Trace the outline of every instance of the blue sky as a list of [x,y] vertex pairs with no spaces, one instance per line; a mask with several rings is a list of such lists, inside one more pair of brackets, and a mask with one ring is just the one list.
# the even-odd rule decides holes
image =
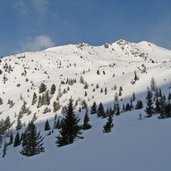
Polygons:
[[106,43],[110,43],[122,38],[132,42],[138,42],[144,40],[150,41],[164,47],[171,49],[171,0],[0,0],[0,56],[23,51],[27,51],[38,50],[53,46],[74,43],[85,42],[94,45],[98,45]]

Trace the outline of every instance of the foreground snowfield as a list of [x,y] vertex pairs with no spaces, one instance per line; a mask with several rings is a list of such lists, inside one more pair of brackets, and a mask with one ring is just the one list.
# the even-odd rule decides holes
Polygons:
[[14,170],[19,171],[23,171],[38,170],[43,171],[64,170],[88,171],[86,170],[95,171],[95,170],[102,171],[111,171],[115,170],[120,171],[125,171],[129,170],[134,171],[159,171],[163,170],[166,171],[170,171],[171,165],[170,160],[171,156],[170,137],[171,123],[170,125],[171,119],[162,120],[158,120],[157,116],[152,118],[143,118],[139,121],[137,112],[129,112],[117,117],[115,117],[114,122],[115,125],[111,133],[107,134],[102,133],[102,126],[104,121],[93,116],[92,121],[96,122],[92,129],[84,132],[84,139],[80,140],[75,143],[71,145],[65,146],[61,148],[55,146],[54,141],[55,141],[54,134],[46,141],[46,152],[42,153],[39,155],[30,158],[22,157],[23,156],[18,157],[18,154],[14,153],[7,155],[8,156],[1,161],[1,170],[4,171]]
[[[83,132],[84,139],[78,140],[74,144],[66,146],[60,148],[56,146],[55,141],[58,134],[57,129],[49,137],[43,129],[45,121],[48,119],[53,126],[53,119],[55,114],[60,115],[62,110],[53,113],[53,103],[57,99],[59,86],[62,90],[69,88],[69,90],[58,100],[62,106],[67,104],[70,97],[79,102],[74,111],[83,119],[85,110],[78,114],[78,108],[81,107],[81,101],[85,100],[89,108],[95,100],[98,105],[101,101],[106,108],[113,106],[115,94],[119,92],[119,87],[122,86],[123,90],[119,100],[120,106],[129,102],[133,92],[136,94],[136,100],[141,99],[146,105],[146,91],[150,84],[151,79],[154,78],[158,87],[162,87],[162,92],[168,94],[171,83],[171,51],[157,46],[149,42],[131,43],[124,40],[120,40],[114,43],[96,47],[85,44],[73,45],[69,45],[51,48],[40,52],[29,52],[18,54],[3,58],[0,63],[0,68],[3,72],[0,76],[0,96],[3,100],[3,104],[0,107],[0,119],[5,119],[8,115],[14,123],[12,126],[13,133],[16,133],[15,129],[17,117],[24,101],[27,101],[27,106],[31,112],[29,115],[25,114],[21,120],[25,126],[32,119],[35,112],[37,117],[36,124],[41,133],[44,137],[45,152],[33,157],[23,157],[19,152],[22,146],[14,148],[9,146],[5,158],[0,159],[0,171],[8,171],[12,170],[17,171],[48,171],[59,170],[64,171],[68,170],[77,171],[115,171],[170,171],[171,167],[171,152],[170,141],[171,119],[159,120],[157,115],[146,119],[144,109],[124,113],[114,118],[114,127],[111,133],[104,134],[102,129],[107,119],[101,119],[94,115],[90,115],[90,122],[92,125],[92,129]],[[51,96],[51,101],[48,107],[52,111],[45,114],[42,113],[46,106],[37,108],[37,104],[31,105],[33,93],[36,92],[39,96],[39,86],[43,81],[49,90],[51,85],[55,83],[57,89],[54,95]],[[72,79],[76,79],[77,82],[72,85],[65,84],[61,84],[61,80],[66,82],[67,78]],[[89,85],[88,89],[83,89],[84,85],[79,82],[81,75]],[[134,84],[131,83],[134,77],[135,70],[140,79]],[[9,72],[4,69],[5,63],[12,66],[12,71]],[[13,100],[14,106],[9,109],[8,99]],[[7,77],[7,82],[3,83],[3,76]],[[139,113],[142,112],[142,120],[139,120]],[[107,86],[107,94],[105,95],[104,90]],[[103,88],[103,93],[99,93],[101,88]],[[25,127],[20,130],[20,133],[24,131]],[[2,148],[0,148],[0,155],[2,155]],[[116,83],[117,89],[113,90]],[[101,72],[97,76],[97,70]],[[96,84],[100,86],[96,90]],[[88,95],[84,96],[86,90]],[[145,65],[146,71],[143,71]]]

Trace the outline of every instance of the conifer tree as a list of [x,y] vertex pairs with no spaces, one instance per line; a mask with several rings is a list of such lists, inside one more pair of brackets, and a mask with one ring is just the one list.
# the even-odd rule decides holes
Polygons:
[[168,97],[168,101],[171,101],[171,93],[169,91]]
[[102,93],[103,92],[103,88],[101,88],[100,93]]
[[96,102],[94,102],[91,108],[91,114],[93,114],[97,113],[97,107]]
[[16,147],[20,145],[21,143],[20,135],[18,131],[15,137],[13,146]]
[[83,130],[86,130],[91,128],[91,124],[90,126],[89,122],[88,110],[87,108],[85,113],[83,127],[82,125]]
[[97,115],[99,117],[105,117],[105,113],[104,108],[102,103],[100,103],[98,108]]
[[125,112],[126,111],[125,104],[123,104],[122,111],[123,112]]
[[133,101],[131,97],[130,99],[130,105],[131,109],[134,109]]
[[45,92],[46,90],[46,85],[43,83],[41,83],[39,87],[39,93]]
[[143,102],[141,100],[137,100],[137,105],[136,103],[135,109],[142,109],[143,107]]
[[122,86],[120,86],[118,95],[121,96],[122,96],[122,92],[123,90]]
[[13,143],[13,133],[11,131],[10,138],[8,145],[14,144]]
[[32,100],[32,105],[34,105],[37,101],[37,96],[35,92],[34,92]]
[[56,88],[55,84],[52,84],[50,94],[54,94],[56,90]]
[[156,83],[153,77],[151,80],[151,85],[150,86],[152,91],[155,91],[156,87]]
[[155,111],[156,113],[160,113],[161,111],[161,104],[159,99],[156,99],[155,106]]
[[18,117],[17,120],[16,130],[18,130],[22,128],[22,125],[20,117]]
[[136,71],[134,71],[134,81],[140,80],[139,79],[137,75]]
[[44,97],[44,103],[42,104],[46,105],[49,105],[50,104],[50,100],[49,91],[46,91]]
[[147,106],[146,109],[147,117],[151,117],[154,111],[153,106],[152,98],[153,96],[151,91],[149,90],[148,89],[146,98],[147,102]]
[[81,134],[80,129],[81,131],[81,126],[79,124],[80,118],[76,115],[75,115],[73,107],[73,100],[71,99],[70,98],[66,113],[65,112],[64,116],[61,120],[61,125],[59,131],[60,134],[59,135],[57,138],[56,144],[60,147],[60,146],[69,145],[67,144],[72,144],[75,140],[76,138],[80,138],[79,134]]
[[58,89],[58,97],[57,95],[58,101],[61,96],[62,96],[61,85],[60,85]]
[[84,79],[82,75],[80,76],[80,80],[79,80],[81,84],[84,84]]
[[132,100],[133,101],[135,101],[136,97],[134,92],[133,91]]
[[57,121],[55,125],[56,130],[57,129],[60,129],[61,127],[61,121],[59,117],[58,117]]
[[105,92],[105,95],[107,95],[107,87],[105,87],[105,91],[104,89]]
[[98,69],[96,73],[98,74],[96,75],[100,75],[100,71]]
[[24,114],[28,112],[28,108],[26,106],[27,102],[26,104],[26,101],[24,101],[19,113],[19,114],[23,115],[21,114]]
[[116,115],[120,115],[120,108],[119,103],[116,103]]
[[159,98],[162,98],[163,94],[162,96],[162,92],[160,88],[159,91]]
[[160,108],[160,118],[165,118],[167,114],[166,113],[166,108],[167,104],[166,103],[166,98],[164,94],[161,99],[160,104],[161,105]]
[[36,121],[38,117],[37,118],[36,114],[35,112],[31,121],[32,122]]
[[5,130],[9,129],[11,127],[11,123],[10,118],[11,117],[7,116],[4,122],[4,126]]
[[56,102],[55,100],[53,103],[53,111],[55,112],[59,110],[61,106],[60,105],[59,101]]
[[48,119],[45,123],[45,125],[44,130],[47,131],[51,129],[49,124]]
[[112,132],[111,131],[111,130],[113,127],[113,116],[111,115],[110,114],[106,123],[103,128],[104,128],[103,132],[106,133]]
[[84,89],[88,89],[88,83],[86,81],[84,84]]
[[127,103],[126,106],[125,110],[127,111],[131,111],[132,108],[131,107],[129,103]]
[[39,108],[43,105],[42,102],[42,98],[39,94],[39,96],[37,108]]
[[96,89],[100,88],[99,87],[98,83],[96,86]]
[[86,98],[87,95],[87,91],[85,91],[84,95]]
[[118,102],[118,94],[116,92],[114,98],[115,102]]
[[41,136],[39,131],[38,133],[35,125],[34,122],[30,122],[27,127],[24,133],[22,145],[23,148],[22,149],[20,152],[22,155],[27,156],[31,156],[39,154],[40,152],[44,152],[43,141],[42,143],[43,139]]
[[0,99],[0,105],[4,104],[3,103],[3,101],[1,97]]

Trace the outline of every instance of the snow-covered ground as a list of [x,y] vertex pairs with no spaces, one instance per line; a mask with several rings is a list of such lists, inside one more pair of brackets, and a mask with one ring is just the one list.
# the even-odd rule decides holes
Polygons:
[[[24,100],[27,102],[27,106],[32,113],[28,115],[25,113],[21,121],[26,124],[32,119],[35,112],[37,117],[36,121],[38,128],[45,137],[44,141],[45,145],[45,152],[31,158],[23,157],[19,152],[21,147],[13,148],[9,146],[5,158],[0,159],[0,171],[8,171],[12,169],[17,171],[38,170],[45,171],[50,170],[88,170],[111,171],[115,170],[122,171],[126,170],[137,171],[149,171],[153,170],[158,171],[162,170],[169,171],[171,167],[170,160],[171,155],[170,138],[171,119],[162,120],[158,120],[157,116],[148,119],[144,117],[144,110],[133,111],[124,113],[114,118],[114,127],[111,133],[105,135],[102,131],[106,119],[99,119],[94,115],[90,116],[90,121],[92,125],[92,129],[83,132],[84,139],[78,141],[73,144],[59,148],[55,143],[58,132],[55,130],[53,134],[47,137],[43,129],[44,123],[47,119],[51,121],[51,126],[55,114],[61,115],[61,109],[57,112],[53,113],[53,103],[56,99],[59,93],[59,86],[61,91],[69,89],[59,100],[62,107],[68,103],[68,99],[72,97],[75,101],[79,99],[85,100],[90,108],[94,101],[98,104],[102,101],[106,108],[113,105],[115,94],[119,92],[119,86],[123,88],[122,94],[119,98],[121,105],[129,101],[134,91],[137,99],[141,99],[145,102],[146,91],[150,84],[151,79],[154,78],[158,87],[161,87],[164,92],[168,93],[171,80],[171,51],[157,46],[149,42],[131,43],[124,40],[120,40],[111,44],[107,44],[103,46],[92,46],[83,43],[78,45],[69,45],[51,48],[38,52],[28,52],[5,57],[0,61],[0,70],[3,72],[0,75],[0,96],[3,100],[3,104],[0,107],[0,118],[5,119],[8,115],[14,123],[12,126],[15,135],[16,120]],[[48,107],[52,111],[45,114],[42,113],[46,106],[37,108],[37,104],[31,105],[33,93],[39,94],[39,86],[43,81],[49,90],[53,83],[58,87],[54,95],[51,95],[51,101]],[[67,79],[77,79],[73,85],[61,84],[61,81],[66,82]],[[84,85],[79,82],[81,75],[88,84],[88,89],[84,89]],[[134,78],[135,70],[140,79],[133,84],[131,83]],[[7,103],[9,99],[14,102],[14,106],[10,108]],[[142,121],[138,119],[140,111],[143,115]],[[75,109],[76,113],[81,104],[78,104]],[[84,116],[84,109],[80,114],[81,118]],[[105,95],[104,90],[106,86],[107,94]],[[8,79],[4,83],[4,77]],[[116,91],[113,85],[117,85]],[[103,87],[103,93],[99,92]],[[100,75],[96,74],[99,69]],[[99,86],[98,90],[96,87],[97,83]],[[85,91],[88,93],[85,98]],[[21,132],[26,128],[22,128]]]
[[107,134],[102,133],[102,126],[104,121],[96,118],[92,119],[93,128],[84,132],[84,139],[78,141],[71,145],[65,146],[60,148],[55,145],[54,133],[49,137],[45,143],[46,145],[46,152],[42,153],[39,155],[29,158],[19,156],[18,148],[12,151],[9,151],[7,155],[4,159],[1,159],[1,170],[6,171],[13,170],[20,171],[41,170],[39,171],[56,170],[68,170],[85,171],[89,170],[93,171],[97,170],[102,171],[106,170],[111,171],[116,170],[121,171],[125,171],[129,170],[134,171],[162,171],[160,170],[170,171],[171,166],[170,159],[171,155],[170,140],[170,131],[171,127],[170,125],[171,119],[163,120],[159,120],[155,117],[149,119],[145,118],[139,121],[137,112],[129,112],[114,119],[114,123],[115,125],[111,133]]

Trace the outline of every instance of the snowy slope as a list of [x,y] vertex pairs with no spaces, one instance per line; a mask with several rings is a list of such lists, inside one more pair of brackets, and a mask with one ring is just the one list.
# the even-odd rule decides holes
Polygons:
[[[118,94],[120,85],[123,89],[122,94],[119,98],[121,105],[129,101],[134,91],[137,99],[141,99],[145,102],[146,91],[150,84],[151,79],[154,78],[158,86],[162,88],[164,92],[168,92],[171,81],[171,51],[157,46],[149,42],[131,43],[124,40],[119,40],[111,44],[107,44],[100,46],[93,46],[83,43],[76,45],[69,45],[51,48],[37,52],[26,52],[21,54],[17,54],[2,58],[0,64],[0,69],[2,72],[0,75],[0,96],[3,100],[3,104],[0,107],[0,118],[4,119],[9,115],[11,120],[15,123],[11,126],[15,133],[16,120],[24,101],[27,101],[27,106],[32,113],[24,115],[21,121],[26,124],[32,119],[35,112],[37,117],[36,123],[39,129],[45,137],[45,153],[29,158],[25,158],[18,153],[21,147],[13,148],[9,147],[6,157],[1,160],[3,164],[0,167],[2,171],[8,171],[15,166],[16,170],[30,170],[36,168],[39,170],[52,170],[56,169],[63,170],[98,170],[102,171],[107,170],[123,170],[140,171],[163,170],[167,171],[171,166],[169,160],[171,156],[171,150],[169,140],[170,119],[160,121],[155,117],[149,119],[143,118],[141,121],[137,119],[140,112],[144,115],[144,110],[128,112],[114,118],[114,127],[111,134],[103,134],[102,129],[106,119],[98,119],[93,114],[90,118],[93,128],[83,133],[84,139],[66,147],[58,148],[55,144],[55,136],[59,133],[55,130],[54,134],[47,136],[43,129],[44,123],[47,119],[51,121],[51,126],[55,114],[61,115],[61,109],[54,113],[53,110],[53,103],[56,99],[59,93],[59,86],[61,91],[69,89],[59,100],[60,104],[63,106],[67,104],[70,97],[76,100],[85,100],[90,108],[94,101],[98,104],[102,101],[106,108],[113,105],[113,101],[116,93]],[[39,87],[42,82],[46,84],[49,91],[52,84],[56,85],[57,89],[54,95],[51,95],[51,101],[48,107],[51,111],[45,114],[42,113],[47,106],[37,107],[37,103],[31,106],[33,93],[39,94]],[[61,84],[61,81],[66,82],[67,79],[77,79],[73,85]],[[84,85],[79,82],[81,75],[88,84],[88,89],[84,89]],[[139,78],[134,85],[131,83],[134,78],[135,70]],[[14,101],[14,106],[9,108],[8,99]],[[81,105],[80,102],[75,109],[76,113]],[[80,114],[81,119],[84,116],[84,109]],[[106,86],[107,94],[105,95],[104,90]],[[103,88],[103,93],[99,93],[101,88]],[[100,75],[96,74],[99,69]],[[117,90],[113,89],[116,84]],[[97,83],[99,86],[98,90],[96,87]],[[88,93],[85,98],[85,91]],[[64,162],[69,161],[67,165]]]
[[34,170],[39,170],[44,171],[57,169],[60,170],[90,170],[94,171],[95,170],[103,171],[106,170],[111,171],[115,170],[122,171],[130,170],[135,171],[149,171],[153,170],[160,171],[162,170],[169,171],[171,166],[170,160],[171,154],[169,133],[170,131],[170,119],[166,120],[159,120],[156,118],[138,120],[138,116],[136,112],[132,113],[128,113],[119,117],[115,118],[113,131],[109,134],[102,134],[102,126],[104,121],[100,119],[92,118],[92,122],[95,121],[92,130],[84,132],[85,139],[78,141],[71,145],[59,148],[55,146],[54,142],[55,140],[54,135],[48,138],[46,142],[46,152],[39,155],[29,158],[21,157],[13,157],[18,155],[18,148],[13,151],[9,151],[7,157],[2,160],[1,170],[6,171],[11,170],[14,166],[14,170],[21,171],[24,169],[25,171]]

